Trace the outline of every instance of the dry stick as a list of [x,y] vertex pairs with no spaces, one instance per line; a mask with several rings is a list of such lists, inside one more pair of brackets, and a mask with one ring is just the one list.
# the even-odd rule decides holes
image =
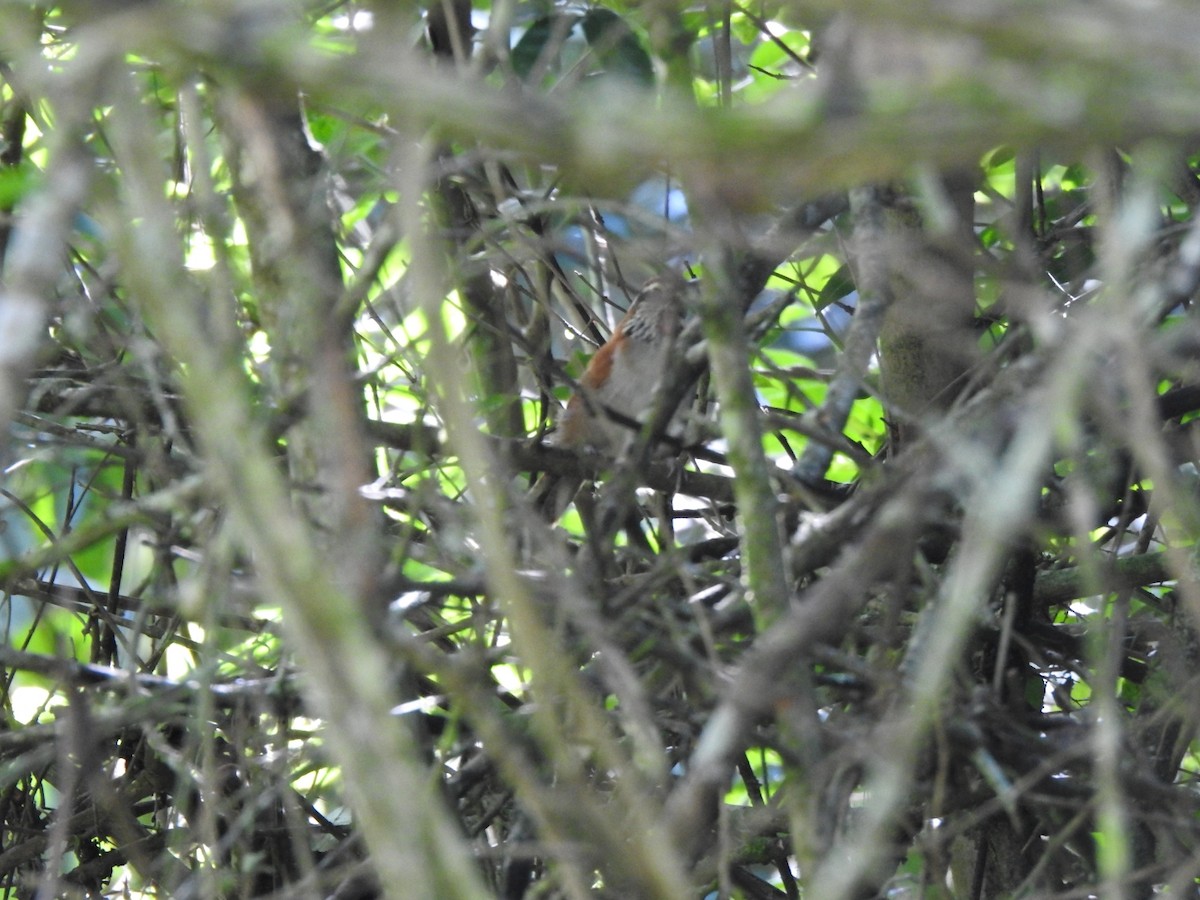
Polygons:
[[[885,246],[886,234],[882,208],[873,188],[859,188],[850,193],[851,211],[855,214],[854,239],[859,257],[857,284],[859,297],[846,340],[824,400],[816,415],[819,427],[830,434],[841,434],[849,417],[850,410],[864,383],[864,376],[874,353],[887,310],[893,299],[888,277]],[[803,483],[812,483],[824,479],[835,450],[828,442],[810,441],[793,468],[793,474]]]
[[694,854],[702,850],[717,806],[739,755],[752,737],[757,720],[772,714],[776,702],[781,699],[782,673],[796,670],[796,661],[818,644],[838,642],[870,595],[871,586],[886,580],[902,557],[897,548],[911,540],[912,513],[922,507],[920,491],[910,491],[892,500],[876,518],[860,544],[846,551],[843,561],[810,590],[801,605],[792,605],[787,614],[757,641],[740,665],[722,701],[707,723],[684,776],[669,797],[665,815],[681,848]]
[[[238,19],[213,12],[221,5],[142,5],[135,29],[116,29],[119,17],[102,34],[125,52],[177,59],[233,77],[268,78],[273,85],[294,85],[312,98],[384,99],[393,120],[437,124],[452,136],[464,136],[537,159],[560,163],[581,183],[612,183],[675,155],[681,175],[730,178],[724,186],[745,191],[746,170],[779,174],[771,183],[775,190],[905,177],[919,159],[935,164],[971,161],[996,144],[1048,143],[1067,153],[1098,144],[1122,142],[1131,135],[1191,138],[1200,123],[1200,111],[1194,108],[1196,69],[1190,38],[1200,26],[1200,15],[1190,3],[1156,8],[1155,29],[1144,28],[1122,3],[1088,8],[1088,29],[1077,28],[1077,3],[1041,7],[1037,16],[980,19],[944,4],[897,4],[878,1],[855,6],[865,15],[920,17],[921,25],[985,34],[991,48],[1036,71],[1050,60],[1091,74],[1079,84],[1080,102],[1064,107],[1056,79],[1030,79],[1017,106],[1009,93],[978,90],[995,77],[991,67],[978,65],[961,72],[961,90],[945,96],[917,96],[918,112],[904,104],[838,122],[834,128],[805,91],[787,104],[762,104],[724,110],[720,116],[697,116],[693,98],[667,98],[661,103],[578,103],[567,97],[514,92],[429,64],[401,42],[364,42],[352,53],[325,53],[311,46],[287,55],[276,48],[290,45],[292,18],[258,22],[252,38],[233,40]],[[1112,99],[1111,84],[1121,84],[1120,105],[1130,116],[1096,117],[1096,104]],[[887,145],[887,153],[849,153],[846,148]],[[965,109],[961,97],[973,89],[975,102]],[[1117,44],[1125,51],[1118,56],[1106,51]],[[1055,115],[1025,113],[1051,108]]]
[[[731,769],[752,736],[755,722],[772,714],[775,705],[795,696],[795,686],[780,678],[780,673],[796,671],[797,663],[818,644],[838,644],[871,594],[872,587],[882,583],[911,558],[911,546],[927,526],[940,520],[947,501],[963,492],[963,474],[945,457],[935,435],[916,443],[892,466],[892,477],[866,491],[837,510],[803,526],[793,543],[793,574],[827,564],[840,552],[840,561],[796,602],[792,603],[784,617],[762,635],[744,657],[720,703],[702,733],[686,773],[668,799],[667,819],[682,847],[693,854],[701,851]],[[997,383],[955,412],[952,422],[959,433],[1000,446],[1010,422],[1009,416],[1022,391],[1041,372],[1038,364],[1018,364],[1006,371]]]
[[[118,809],[130,806],[139,799],[153,795],[161,786],[154,774],[141,774],[117,788],[119,800],[106,810],[91,806],[73,814],[66,825],[70,834],[85,836],[102,835],[109,838],[116,828],[110,828],[111,819],[121,815]],[[46,833],[38,833],[10,846],[0,856],[0,877],[5,877],[17,870],[29,865],[43,856],[49,841]],[[183,883],[189,876],[186,867],[170,853],[159,853],[154,856],[154,864],[166,872],[159,874],[171,883]],[[128,844],[124,844],[124,851],[118,851],[120,860],[129,860],[137,855],[148,858],[147,847],[138,847],[136,855]],[[143,839],[154,849],[165,839],[163,835],[147,835]]]
[[[26,378],[44,341],[49,304],[46,298],[54,296],[67,239],[76,210],[88,194],[92,162],[83,147],[78,127],[68,116],[62,116],[52,135],[49,162],[42,190],[36,191],[22,206],[22,212],[8,243],[0,295],[0,432],[5,434],[13,418],[22,406],[28,390]],[[66,106],[87,118],[86,97],[92,93],[80,87],[81,97]]]
[[170,356],[181,361],[180,379],[209,468],[212,488],[224,501],[249,550],[259,562],[257,574],[266,596],[285,609],[285,626],[307,668],[306,688],[316,714],[327,718],[330,751],[340,764],[359,827],[376,853],[373,862],[387,885],[408,885],[416,895],[480,898],[486,895],[464,843],[435,789],[409,730],[392,717],[391,662],[351,596],[335,584],[307,526],[296,516],[275,461],[268,456],[238,361],[196,337],[206,332],[203,300],[193,295],[175,239],[173,212],[162,195],[150,124],[130,85],[116,77],[110,82],[117,94],[114,152],[123,170],[121,201],[132,224],[129,241],[120,246],[130,292]]
[[1047,571],[1039,574],[1034,587],[1034,600],[1041,606],[1061,605],[1095,592],[1097,584],[1095,575],[1104,573],[1104,590],[1109,591],[1151,585],[1174,579],[1177,575],[1166,553],[1159,552],[1103,561],[1095,565]]
[[743,309],[747,308],[763,289],[776,267],[790,255],[800,243],[815,233],[827,222],[846,211],[849,202],[844,194],[834,194],[809,202],[798,204],[781,216],[774,226],[738,261],[731,286]]
[[839,840],[807,885],[814,896],[836,898],[854,895],[861,877],[884,863],[884,845],[905,801],[919,749],[942,704],[966,639],[1001,572],[1009,540],[1026,529],[1034,517],[1046,468],[1053,455],[1055,437],[1044,422],[1076,420],[1083,386],[1095,375],[1096,348],[1114,339],[1108,318],[1098,314],[1082,319],[1077,328],[1043,355],[1054,361],[1042,365],[1037,356],[1017,362],[1001,373],[989,391],[967,403],[960,414],[947,419],[954,431],[936,430],[929,439],[945,449],[943,463],[927,474],[930,485],[941,486],[940,495],[963,505],[962,537],[932,603],[921,614],[903,664],[903,702],[883,719],[864,746],[879,746],[887,740],[887,752],[875,755],[864,783],[871,800],[852,832]]
[[[430,382],[451,445],[459,455],[472,503],[470,510],[479,530],[483,568],[488,587],[508,618],[515,652],[532,673],[531,689],[538,701],[532,706],[531,729],[562,782],[562,793],[576,787],[579,813],[591,816],[594,838],[605,848],[606,875],[615,875],[623,862],[628,868],[623,872],[642,892],[666,898],[682,897],[683,873],[679,861],[654,818],[644,782],[635,776],[624,749],[617,744],[608,723],[591,701],[568,654],[561,652],[559,637],[547,626],[528,583],[518,575],[503,491],[505,465],[476,425],[477,410],[472,405],[458,365],[456,351],[440,315],[445,274],[436,270],[437,247],[422,227],[417,203],[407,208],[410,238],[426,249],[414,255],[413,281],[431,324],[428,368],[440,376]],[[585,767],[572,742],[583,739],[603,768],[624,773],[614,783],[614,792],[625,817],[620,823],[596,793],[589,791]],[[420,196],[421,153],[418,147],[408,160],[408,196]],[[640,841],[626,845],[624,828],[637,829]],[[544,823],[562,822],[561,817],[546,817]],[[572,861],[560,855],[564,866]]]
[[70,659],[28,652],[0,646],[0,665],[7,669],[27,671],[68,684],[93,686],[111,691],[134,691],[164,696],[179,695],[191,703],[193,695],[203,691],[211,695],[211,702],[218,707],[234,707],[269,695],[273,702],[286,702],[288,708],[298,705],[300,699],[297,686],[291,676],[274,675],[263,678],[241,678],[229,683],[218,683],[195,677],[178,680],[149,673],[133,673],[125,669],[96,664],[81,663]]
[[778,503],[770,478],[770,466],[763,449],[761,417],[747,360],[748,350],[742,312],[728,302],[727,273],[719,264],[712,272],[698,307],[709,348],[709,361],[720,407],[721,426],[728,445],[728,459],[734,471],[734,488],[739,510],[739,531],[743,547],[742,567],[747,599],[757,608],[760,622],[772,621],[786,607],[789,590],[786,578],[777,514]]

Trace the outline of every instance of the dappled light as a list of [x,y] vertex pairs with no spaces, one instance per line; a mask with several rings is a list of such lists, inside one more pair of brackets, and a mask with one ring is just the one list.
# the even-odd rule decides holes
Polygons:
[[1200,12],[1184,2],[708,3],[329,3],[111,1],[0,4],[0,710],[0,895],[16,898],[927,898],[1192,896],[1200,883],[1200,576],[1200,322],[1192,308],[1200,283]]

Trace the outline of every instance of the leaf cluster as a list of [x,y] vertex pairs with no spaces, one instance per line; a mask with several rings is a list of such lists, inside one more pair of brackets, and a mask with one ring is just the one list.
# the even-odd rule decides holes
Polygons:
[[[1193,9],[1167,2],[1148,16],[1123,3],[850,4],[495,4],[450,0],[421,11],[380,3],[7,4],[0,12],[0,534],[4,640],[0,642],[0,879],[8,897],[583,897],[1148,896],[1196,889],[1199,584],[1196,574],[1199,248]],[[654,412],[614,455],[564,450],[551,437],[567,397],[645,279],[669,269],[696,279],[671,368],[646,387]],[[563,518],[549,521],[533,498],[546,477],[584,482]]]

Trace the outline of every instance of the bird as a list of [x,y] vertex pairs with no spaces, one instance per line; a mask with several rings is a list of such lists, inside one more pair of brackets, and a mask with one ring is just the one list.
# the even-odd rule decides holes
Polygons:
[[[676,273],[670,272],[647,280],[608,339],[590,359],[548,442],[552,445],[581,452],[594,451],[610,457],[616,457],[644,419],[653,410],[660,387],[669,369],[684,316],[684,295],[689,283]],[[544,477],[534,488],[536,503],[552,521],[558,519],[578,490],[580,479]]]
[[588,448],[611,454],[617,453],[631,433],[631,422],[638,422],[651,408],[655,399],[655,387],[660,384],[682,322],[684,281],[674,274],[652,278],[646,282],[608,339],[590,359],[579,382],[579,389],[570,397],[552,441],[560,446],[576,449]]

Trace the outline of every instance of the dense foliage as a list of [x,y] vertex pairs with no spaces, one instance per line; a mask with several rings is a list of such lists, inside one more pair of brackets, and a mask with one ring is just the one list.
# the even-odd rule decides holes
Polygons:
[[[661,2],[400,4],[271,0],[26,3],[0,3],[0,569],[4,638],[0,643],[0,884],[10,897],[1054,897],[1190,895],[1200,883],[1200,667],[1198,368],[1200,12],[1184,2]],[[669,370],[645,386],[654,413],[615,457],[558,447],[552,428],[591,357],[647,278],[672,269],[696,280]],[[548,517],[533,499],[545,477],[584,480],[566,513]]]

